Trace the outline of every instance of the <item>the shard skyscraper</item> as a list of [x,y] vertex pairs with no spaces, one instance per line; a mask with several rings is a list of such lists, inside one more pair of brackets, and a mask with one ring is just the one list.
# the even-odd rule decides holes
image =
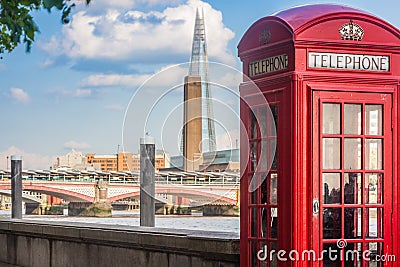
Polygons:
[[192,46],[192,51],[188,76],[201,76],[202,100],[202,152],[212,152],[216,150],[216,142],[214,121],[211,91],[209,81],[209,74],[207,52],[207,46],[205,30],[204,12],[200,15],[198,8],[196,11],[196,16]]
[[206,152],[212,152],[216,151],[216,142],[211,91],[209,80],[209,69],[207,55],[207,48],[204,18],[204,12],[200,15],[199,10],[196,10],[196,16],[192,47],[192,51],[188,75],[185,79],[184,98],[184,121],[182,141],[182,149],[185,160],[184,167],[185,170],[195,170],[200,154]]

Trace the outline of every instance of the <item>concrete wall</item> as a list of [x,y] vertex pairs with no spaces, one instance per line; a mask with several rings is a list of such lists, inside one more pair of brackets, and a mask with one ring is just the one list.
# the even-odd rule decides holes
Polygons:
[[156,228],[118,226],[69,223],[50,224],[45,222],[30,222],[26,220],[2,220],[0,222],[0,266],[24,266],[28,267],[65,266],[88,266],[105,267],[116,266],[120,267],[127,266],[162,266],[181,267],[202,266],[223,267],[239,266],[239,244],[238,235],[234,234],[201,231],[179,230]]

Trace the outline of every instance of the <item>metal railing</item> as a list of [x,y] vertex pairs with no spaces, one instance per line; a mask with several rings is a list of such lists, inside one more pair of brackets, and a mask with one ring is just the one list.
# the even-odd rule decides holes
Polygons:
[[[187,173],[181,172],[173,173],[156,173],[155,180],[156,184],[170,184],[193,185],[218,185],[222,186],[227,185],[238,185],[240,181],[239,177],[239,173],[193,173]],[[63,174],[59,175],[48,173],[50,174],[25,174],[22,175],[22,179],[28,181],[38,181],[73,182],[94,183],[98,181],[106,181],[110,183],[129,184],[140,184],[140,178],[138,173],[114,173],[92,174],[87,175],[79,173],[75,175],[69,174]],[[0,171],[0,177],[2,181],[8,181],[10,178],[10,174],[6,172],[2,174]]]

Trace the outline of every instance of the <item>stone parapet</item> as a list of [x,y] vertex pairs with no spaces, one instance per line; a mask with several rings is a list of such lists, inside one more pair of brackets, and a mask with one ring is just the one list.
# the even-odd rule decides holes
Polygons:
[[147,227],[116,226],[78,223],[62,223],[52,224],[45,222],[21,220],[6,220],[2,219],[0,225],[0,266],[8,264],[12,266],[94,266],[98,267],[119,266],[169,266],[174,267],[185,266],[239,266],[239,240],[237,234],[203,231],[181,230]]

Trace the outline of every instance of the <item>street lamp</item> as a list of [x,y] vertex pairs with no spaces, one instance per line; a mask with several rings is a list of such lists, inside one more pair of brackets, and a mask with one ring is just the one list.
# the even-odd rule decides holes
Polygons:
[[6,156],[6,170],[8,170],[8,164],[9,156]]

